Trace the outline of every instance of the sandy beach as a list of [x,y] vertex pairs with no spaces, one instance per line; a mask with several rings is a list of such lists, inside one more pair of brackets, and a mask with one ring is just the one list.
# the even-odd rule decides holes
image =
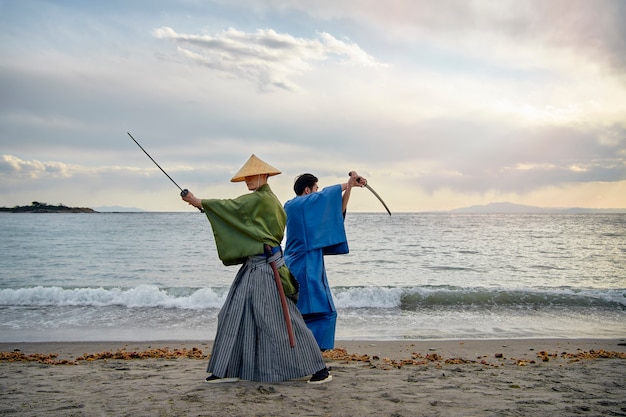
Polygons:
[[208,384],[204,382],[207,356],[212,344],[199,341],[35,343],[1,343],[0,380],[0,415],[22,416],[395,416],[626,416],[626,339],[508,339],[502,340],[423,341],[337,341],[337,349],[324,353],[333,376],[333,382],[317,386],[307,384],[305,379],[272,384],[248,381],[226,384]]

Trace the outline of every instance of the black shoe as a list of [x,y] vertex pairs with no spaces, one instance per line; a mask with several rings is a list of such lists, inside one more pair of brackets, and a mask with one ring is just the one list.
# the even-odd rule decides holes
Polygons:
[[240,379],[236,377],[232,377],[228,378],[229,377],[224,378],[216,377],[218,376],[212,374],[205,379],[206,382],[211,383],[225,383],[236,382]]
[[324,368],[319,371],[316,372],[307,383],[312,384],[324,384],[324,383],[332,381],[332,375],[330,375],[328,368]]

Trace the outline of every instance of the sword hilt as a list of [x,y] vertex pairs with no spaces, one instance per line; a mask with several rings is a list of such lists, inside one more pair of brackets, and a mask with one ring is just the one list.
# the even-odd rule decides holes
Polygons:
[[[189,191],[188,189],[183,189],[182,191],[181,189],[180,196],[182,197],[186,197],[188,195]],[[201,213],[205,213],[204,212],[203,208],[198,208],[198,209]]]
[[[355,172],[351,171],[347,174],[351,177],[353,176],[351,175]],[[357,178],[356,182],[358,183],[362,182],[359,180],[361,180],[360,176],[359,178]]]

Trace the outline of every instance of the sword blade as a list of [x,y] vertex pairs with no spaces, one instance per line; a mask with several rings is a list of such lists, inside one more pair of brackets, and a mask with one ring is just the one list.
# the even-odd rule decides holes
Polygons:
[[382,204],[390,216],[391,216],[391,213],[387,205],[386,204],[376,191],[370,186],[366,184],[365,187],[373,193]]
[[186,194],[184,190],[167,174],[164,170],[150,155],[128,131],[127,133],[129,136],[139,147],[149,158],[170,180],[181,192],[181,196],[184,196],[183,193]]

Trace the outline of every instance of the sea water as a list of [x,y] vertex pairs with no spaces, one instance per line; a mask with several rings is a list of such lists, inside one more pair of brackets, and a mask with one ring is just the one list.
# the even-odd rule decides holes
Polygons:
[[[346,224],[350,254],[325,257],[327,272],[338,313],[337,340],[464,339],[577,337],[614,338],[626,336],[626,214],[462,214],[440,213],[347,213]],[[22,214],[4,213],[0,215],[0,342],[35,341],[91,341],[212,340],[215,334],[217,315],[239,266],[225,267],[218,259],[209,222],[201,213],[81,213]]]

